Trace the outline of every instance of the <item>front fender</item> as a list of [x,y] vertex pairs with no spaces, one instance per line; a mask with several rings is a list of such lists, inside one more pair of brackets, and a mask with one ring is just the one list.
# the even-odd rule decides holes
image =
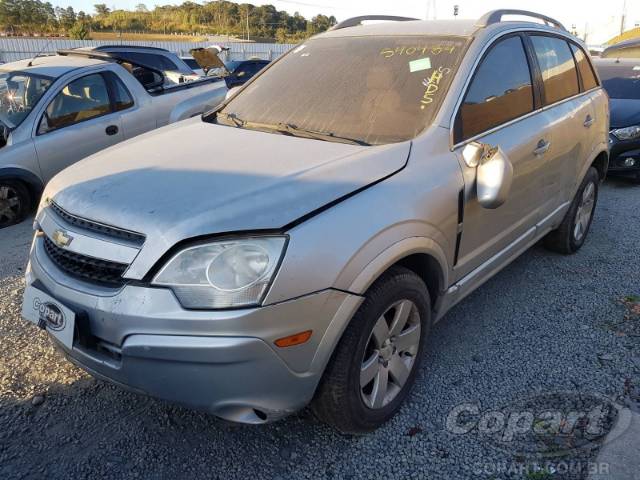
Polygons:
[[448,270],[446,258],[444,251],[437,242],[425,237],[410,237],[397,242],[383,251],[369,263],[351,283],[349,290],[352,295],[347,296],[324,333],[311,364],[310,372],[323,372],[346,328],[364,299],[363,295],[375,280],[394,264],[410,255],[417,254],[429,255],[437,261],[440,269],[441,283],[441,289],[448,284]]
[[25,142],[21,142],[14,144],[9,144],[2,148],[0,155],[0,178],[8,178],[21,180],[32,188],[35,193],[40,193],[43,189],[44,183],[41,177],[37,156],[33,144],[30,140]]
[[399,241],[390,246],[379,254],[375,259],[368,263],[356,278],[351,283],[347,290],[353,293],[360,294],[364,294],[377,278],[378,278],[393,265],[397,263],[404,258],[416,254],[422,254],[430,256],[436,260],[439,266],[439,271],[440,284],[444,289],[449,283],[448,273],[449,271],[445,253],[441,246],[435,241],[429,238],[421,237],[411,237]]

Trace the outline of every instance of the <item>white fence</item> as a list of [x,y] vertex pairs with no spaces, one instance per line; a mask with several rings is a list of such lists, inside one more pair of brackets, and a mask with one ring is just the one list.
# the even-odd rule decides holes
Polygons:
[[[213,42],[133,41],[91,41],[60,39],[49,40],[45,39],[19,38],[12,37],[10,38],[0,38],[0,62],[10,62],[32,57],[39,53],[43,54],[53,54],[58,50],[91,46],[122,44],[141,46],[149,46],[167,49],[181,55],[189,55],[190,49],[209,46]],[[232,60],[241,60],[255,57],[272,60],[285,53],[295,45],[287,44],[240,43],[222,43],[231,49],[226,58]]]

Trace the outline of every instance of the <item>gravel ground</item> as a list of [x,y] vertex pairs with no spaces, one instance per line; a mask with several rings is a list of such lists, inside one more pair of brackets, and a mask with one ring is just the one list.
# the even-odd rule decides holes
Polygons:
[[[314,420],[307,411],[275,424],[257,427],[232,426],[209,416],[124,391],[94,379],[64,361],[50,345],[44,333],[20,319],[22,277],[30,236],[30,221],[0,232],[0,478],[241,478],[420,478],[441,479],[486,478],[566,478],[562,473],[505,473],[500,469],[533,462],[478,433],[454,434],[445,427],[449,411],[463,403],[479,404],[482,410],[500,408],[545,394],[560,392],[564,399],[581,394],[629,399],[640,379],[639,319],[640,187],[612,180],[604,186],[590,238],[580,254],[565,258],[535,246],[447,315],[434,329],[417,386],[403,411],[381,430],[363,437],[342,437]],[[581,451],[561,458],[568,460],[593,460],[596,451]]]

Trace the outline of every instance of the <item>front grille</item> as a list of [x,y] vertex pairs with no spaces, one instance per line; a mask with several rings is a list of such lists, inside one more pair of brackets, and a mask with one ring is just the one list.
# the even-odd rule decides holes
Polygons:
[[141,234],[127,230],[103,224],[76,216],[67,212],[54,202],[50,202],[51,209],[60,217],[68,223],[83,229],[99,233],[116,239],[125,240],[141,246],[144,242],[146,237]]
[[118,287],[124,285],[125,281],[122,276],[129,265],[98,259],[79,254],[60,248],[52,241],[48,237],[44,236],[44,247],[47,254],[54,264],[63,271],[73,276],[86,281],[102,284],[113,287]]

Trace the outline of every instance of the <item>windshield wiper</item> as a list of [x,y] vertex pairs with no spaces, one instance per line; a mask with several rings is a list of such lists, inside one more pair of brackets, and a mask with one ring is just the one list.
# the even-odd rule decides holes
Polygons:
[[290,123],[284,123],[272,124],[248,121],[240,118],[233,113],[218,112],[215,118],[220,118],[238,128],[245,128],[279,132],[286,135],[322,140],[325,141],[335,141],[363,146],[370,146],[370,144],[361,140],[335,135],[334,133],[317,131],[298,127]]
[[277,131],[297,136],[302,136],[315,139],[329,141],[342,141],[345,143],[349,143],[362,146],[369,146],[372,144],[357,139],[335,135],[334,133],[328,132],[322,132],[299,127],[290,123],[280,123],[275,126]]

